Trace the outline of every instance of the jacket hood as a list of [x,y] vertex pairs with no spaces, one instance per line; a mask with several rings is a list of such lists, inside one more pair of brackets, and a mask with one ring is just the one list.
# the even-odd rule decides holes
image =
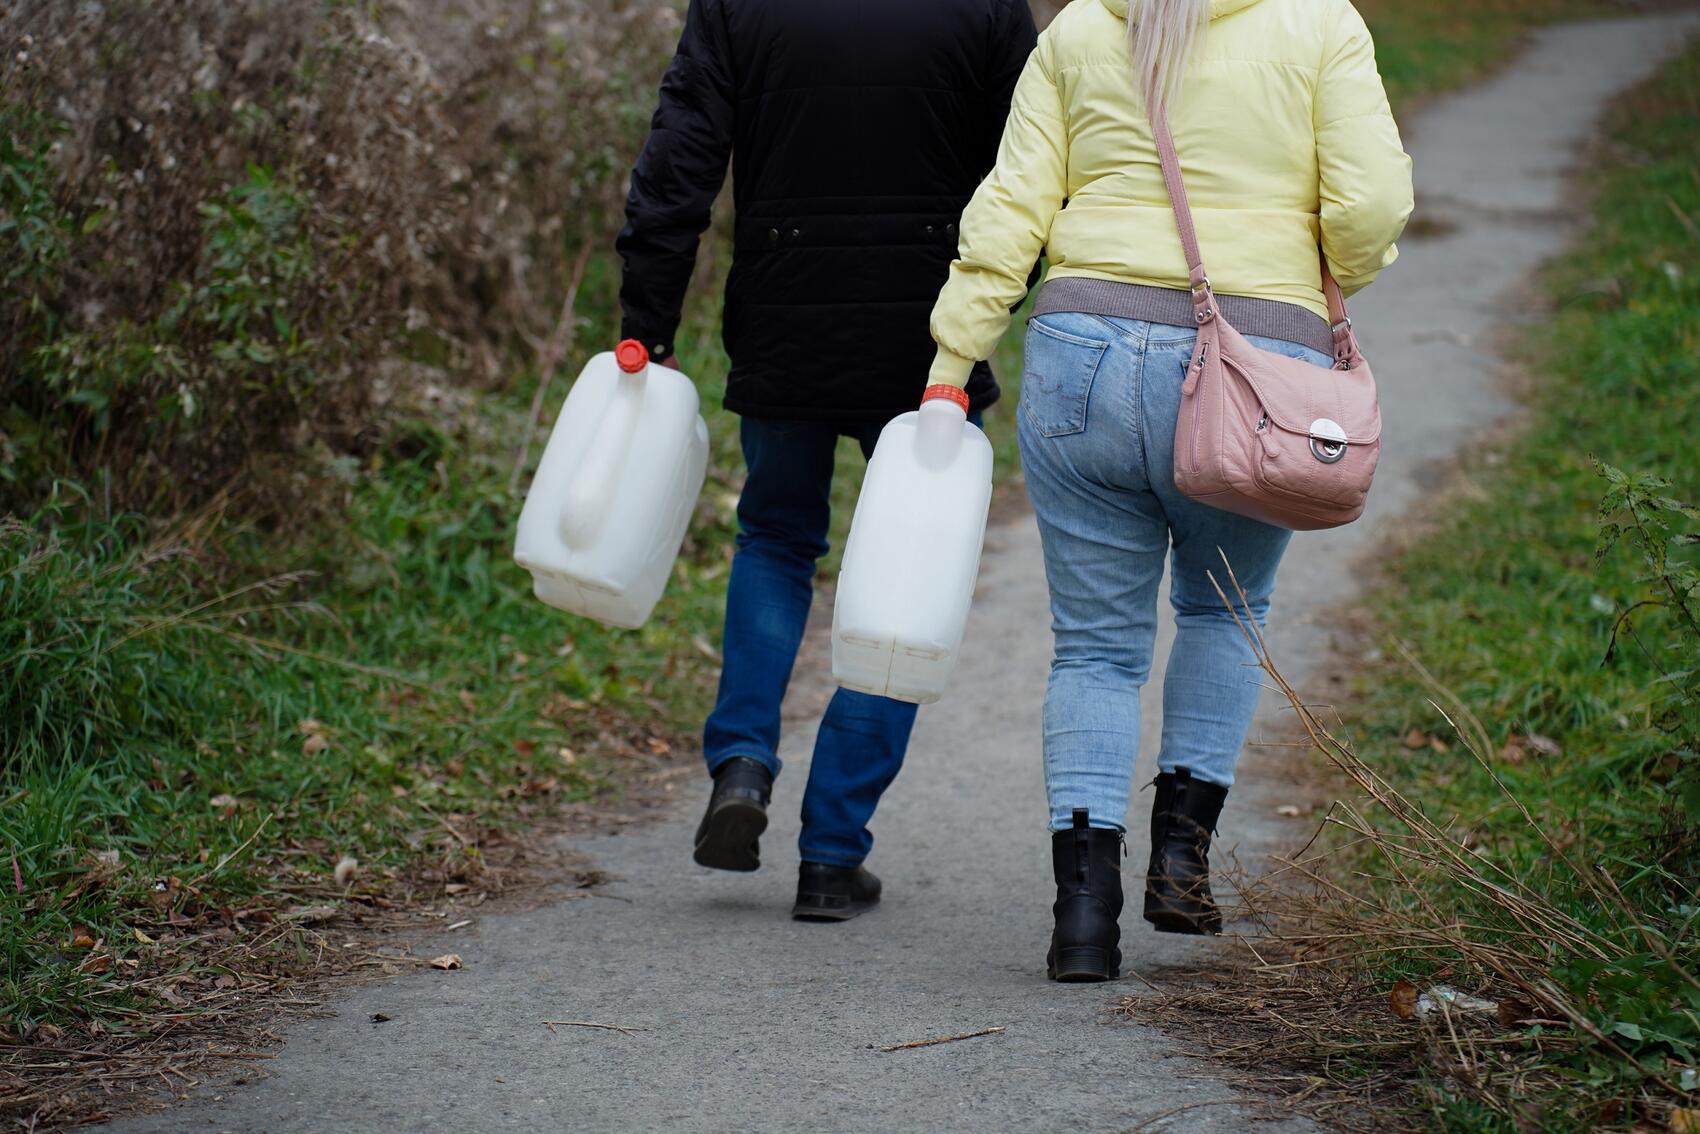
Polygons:
[[[1259,0],[1210,0],[1210,20],[1216,20],[1256,4]],[[1100,0],[1117,18],[1126,19],[1128,15],[1130,0]]]

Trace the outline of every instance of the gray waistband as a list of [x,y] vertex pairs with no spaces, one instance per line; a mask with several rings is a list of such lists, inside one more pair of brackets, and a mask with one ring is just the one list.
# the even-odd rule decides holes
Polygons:
[[[1081,277],[1048,278],[1036,297],[1032,315],[1066,312],[1079,312],[1118,318],[1134,319],[1181,327],[1196,325],[1190,294],[1186,291]],[[1328,322],[1302,306],[1285,302],[1237,296],[1217,295],[1218,304],[1227,321],[1242,334],[1273,338],[1304,345],[1325,354],[1333,354],[1333,338]]]

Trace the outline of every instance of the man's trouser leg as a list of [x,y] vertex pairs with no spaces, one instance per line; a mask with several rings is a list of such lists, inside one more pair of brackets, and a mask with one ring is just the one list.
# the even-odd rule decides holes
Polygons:
[[722,652],[723,667],[716,704],[704,727],[704,756],[711,773],[728,759],[741,756],[759,761],[777,776],[781,706],[808,617],[816,562],[827,550],[830,487],[838,430],[826,424],[774,422],[743,418],[740,436],[748,473],[738,506],[739,529],[728,588]]
[[[874,840],[867,827],[881,797],[901,769],[918,706],[839,688],[835,694],[819,728],[803,803],[799,849],[802,860],[847,867],[859,865],[867,856]],[[877,425],[852,432],[867,457],[871,455],[881,429]]]

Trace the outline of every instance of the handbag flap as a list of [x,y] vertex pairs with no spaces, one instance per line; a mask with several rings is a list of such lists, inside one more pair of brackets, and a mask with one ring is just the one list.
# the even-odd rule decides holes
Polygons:
[[1310,434],[1313,424],[1326,419],[1340,426],[1349,444],[1364,445],[1378,441],[1382,429],[1375,383],[1367,365],[1360,360],[1351,370],[1332,369],[1259,349],[1222,322],[1219,355],[1223,364],[1237,373],[1252,387],[1269,419],[1291,433]]

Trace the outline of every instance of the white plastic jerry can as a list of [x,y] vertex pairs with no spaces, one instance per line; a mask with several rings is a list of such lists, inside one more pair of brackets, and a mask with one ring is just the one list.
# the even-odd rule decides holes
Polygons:
[[634,628],[644,625],[665,587],[704,480],[709,442],[696,388],[683,373],[651,363],[643,344],[629,340],[589,360],[572,388],[554,426],[523,507],[518,524],[514,559],[533,575],[535,596],[549,605],[617,627]]
[[957,659],[976,582],[992,491],[993,450],[983,431],[967,422],[968,396],[955,386],[932,386],[925,392],[920,409],[895,418],[883,429],[867,471],[845,552],[836,594],[832,651],[834,679],[845,688],[925,705],[941,698]]

